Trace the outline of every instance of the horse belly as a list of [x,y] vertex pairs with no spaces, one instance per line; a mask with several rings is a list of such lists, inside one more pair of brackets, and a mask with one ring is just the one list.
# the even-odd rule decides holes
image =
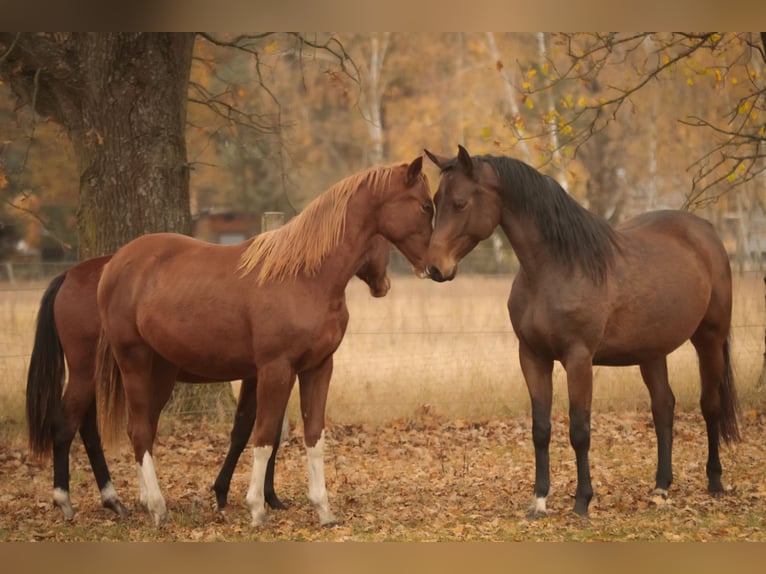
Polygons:
[[704,305],[677,306],[675,312],[669,308],[667,313],[637,313],[608,323],[604,335],[594,354],[593,363],[598,365],[615,366],[623,366],[640,364],[648,359],[665,356],[674,351],[690,338],[699,326],[705,311]]
[[189,375],[212,380],[230,380],[255,376],[255,367],[252,348],[249,344],[250,338],[235,320],[228,320],[221,323],[209,321],[199,325],[192,318],[175,315],[174,317],[166,316],[161,320],[144,322],[139,327],[143,339],[154,351]]

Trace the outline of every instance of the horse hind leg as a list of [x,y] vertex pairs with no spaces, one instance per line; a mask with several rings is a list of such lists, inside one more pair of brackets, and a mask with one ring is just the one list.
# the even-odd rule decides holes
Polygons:
[[[135,348],[128,361],[124,360],[121,369],[128,406],[128,431],[137,465],[139,489],[139,503],[146,508],[158,528],[167,518],[167,507],[158,483],[153,455],[153,445],[160,413],[170,396],[178,371],[155,354],[152,358],[150,349],[139,354]],[[151,365],[151,369],[144,366]]]
[[75,511],[71,501],[70,490],[70,472],[69,461],[72,441],[77,429],[72,427],[62,418],[52,426],[53,439],[52,444],[54,473],[53,504],[62,511],[65,520],[70,521],[74,519]]
[[669,488],[673,480],[672,465],[672,452],[675,397],[669,384],[666,357],[664,356],[655,360],[645,362],[640,364],[640,372],[650,394],[652,413],[657,441],[657,467],[654,494],[667,498]]
[[76,373],[70,373],[69,379],[65,393],[62,398],[61,409],[51,428],[54,475],[54,486],[53,497],[54,505],[60,508],[66,521],[74,519],[75,511],[71,501],[70,488],[70,461],[71,445],[77,430],[86,418],[87,402],[93,402],[93,393],[88,393],[88,387],[93,385],[89,379],[81,377]]
[[720,439],[722,435],[727,440],[735,440],[739,437],[736,425],[736,398],[732,380],[727,339],[716,330],[703,323],[691,340],[698,354],[701,383],[700,405],[706,424],[708,440],[708,457],[706,467],[709,493],[720,493],[724,491],[721,480],[722,470],[719,453]]
[[93,402],[86,413],[80,429],[80,435],[90,462],[101,496],[102,506],[111,510],[120,516],[127,516],[129,512],[119,499],[112,483],[110,473],[105,458],[98,429],[95,402]]

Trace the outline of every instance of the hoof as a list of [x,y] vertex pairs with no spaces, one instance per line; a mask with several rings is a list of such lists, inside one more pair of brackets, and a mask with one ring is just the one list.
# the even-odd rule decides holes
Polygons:
[[527,519],[532,520],[539,520],[545,518],[549,516],[549,511],[546,509],[542,509],[544,510],[533,508],[528,508],[526,515]]
[[670,505],[669,495],[666,489],[659,488],[655,488],[652,492],[649,498],[649,502],[654,505],[658,507],[666,507]]
[[586,518],[588,518],[589,514],[588,509],[588,503],[581,501],[577,501],[574,506],[573,511],[576,515]]
[[214,520],[219,523],[228,524],[229,520],[228,519],[228,515],[224,509],[220,509],[216,507],[214,510],[215,516]]
[[264,508],[263,510],[252,512],[251,517],[252,517],[251,522],[251,527],[259,527],[267,525],[267,514]]
[[155,505],[155,508],[149,510],[149,513],[154,522],[155,528],[160,528],[164,523],[168,521],[169,517],[166,506],[164,500],[162,500],[161,503]]
[[531,504],[527,511],[527,518],[533,520],[541,519],[548,516],[548,512],[546,504],[547,496],[535,496],[533,499]]
[[75,510],[71,504],[63,505],[57,503],[53,503],[61,509],[63,515],[64,521],[70,522],[74,520],[75,514]]
[[222,499],[217,497],[215,506],[215,510],[219,512],[223,512],[227,506],[228,504],[227,500],[225,497]]
[[321,524],[321,527],[327,529],[331,529],[337,527],[341,525],[341,521],[340,521],[336,519],[332,519],[331,521],[327,522]]
[[710,481],[708,484],[708,492],[712,495],[717,496],[725,493],[725,489],[719,479],[715,481]]
[[74,520],[75,512],[68,492],[60,488],[54,488],[53,497],[53,505],[61,509],[63,516],[66,521],[70,521]]
[[278,497],[276,494],[272,493],[266,495],[265,498],[266,504],[272,509],[280,510],[284,510],[288,508]]
[[117,499],[107,500],[102,503],[103,507],[111,510],[119,516],[123,518],[128,516],[130,513],[128,509]]

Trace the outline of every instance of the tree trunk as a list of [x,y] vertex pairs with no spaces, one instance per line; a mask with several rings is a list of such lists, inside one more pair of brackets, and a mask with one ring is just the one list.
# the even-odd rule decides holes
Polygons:
[[82,48],[84,67],[82,125],[70,132],[76,155],[80,176],[80,204],[78,214],[78,227],[80,234],[80,256],[84,258],[112,252],[131,239],[147,233],[165,231],[190,234],[189,173],[186,155],[185,132],[187,91],[194,34],[91,34],[83,37]]
[[65,128],[74,148],[80,180],[80,204],[78,214],[80,259],[112,252],[135,237],[151,232],[170,231],[189,234],[191,229],[185,137],[186,103],[194,34],[106,33],[86,33],[47,35],[3,33],[0,37],[0,52],[5,54],[0,70],[22,102],[33,105],[40,115],[49,117]]
[[378,165],[383,162],[384,154],[384,130],[382,108],[382,102],[385,85],[382,72],[387,52],[390,33],[382,33],[379,38],[378,33],[372,33],[370,43],[369,82],[365,93],[369,120],[367,124],[371,146],[368,163],[372,165]]
[[[508,69],[504,64],[496,44],[493,32],[485,32],[486,44],[493,65],[498,71],[502,81],[509,110],[509,122],[512,126],[517,118],[521,116],[517,100],[517,95]],[[519,129],[517,144],[520,151],[520,159],[530,164],[534,163],[528,146],[524,138],[526,135],[523,129]]]

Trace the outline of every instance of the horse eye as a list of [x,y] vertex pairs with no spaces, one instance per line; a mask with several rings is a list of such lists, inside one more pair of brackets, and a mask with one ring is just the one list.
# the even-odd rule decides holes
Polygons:
[[462,199],[458,199],[460,200],[455,200],[454,205],[454,206],[457,211],[461,211],[465,209],[467,205],[467,201]]
[[421,206],[421,210],[425,213],[433,216],[434,210],[433,206],[431,202],[426,202],[428,203],[423,203]]

